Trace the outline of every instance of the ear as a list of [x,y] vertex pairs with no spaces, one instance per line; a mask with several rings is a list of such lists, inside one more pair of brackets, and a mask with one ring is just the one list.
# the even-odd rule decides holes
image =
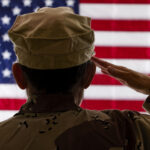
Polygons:
[[12,71],[17,84],[18,84],[18,85],[21,89],[25,89],[27,86],[27,82],[25,78],[22,70],[19,64],[20,63],[14,63],[12,67]]
[[88,88],[95,74],[96,70],[96,65],[92,62],[90,62],[90,64],[89,62],[85,72],[83,79],[83,85],[84,89]]

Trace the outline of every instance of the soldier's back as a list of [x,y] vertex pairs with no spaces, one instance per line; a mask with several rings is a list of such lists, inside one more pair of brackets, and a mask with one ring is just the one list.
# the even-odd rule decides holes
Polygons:
[[0,149],[5,150],[54,150],[78,150],[82,149],[93,150],[140,150],[150,150],[150,146],[147,139],[150,139],[150,115],[143,115],[136,112],[128,111],[109,110],[101,111],[97,111],[78,109],[76,110],[71,110],[64,112],[36,114],[35,113],[21,114],[16,115],[8,120],[4,121],[0,123]]

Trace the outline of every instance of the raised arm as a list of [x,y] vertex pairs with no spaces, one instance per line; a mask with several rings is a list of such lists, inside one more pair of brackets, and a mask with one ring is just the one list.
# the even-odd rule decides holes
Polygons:
[[103,73],[113,77],[118,80],[125,85],[135,90],[144,94],[150,95],[150,76],[143,74],[127,68],[122,66],[115,65],[100,59],[96,57],[92,57],[92,59],[91,59],[96,65],[97,66],[100,68]]

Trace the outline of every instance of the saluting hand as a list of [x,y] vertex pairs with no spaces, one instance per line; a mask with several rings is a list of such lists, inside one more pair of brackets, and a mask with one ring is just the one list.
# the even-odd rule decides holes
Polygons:
[[115,78],[121,82],[123,84],[135,90],[144,94],[146,94],[150,95],[150,76],[137,72],[122,66],[115,65],[105,61],[93,56],[91,59],[96,65],[97,66],[102,69],[100,70],[105,74],[109,75]]

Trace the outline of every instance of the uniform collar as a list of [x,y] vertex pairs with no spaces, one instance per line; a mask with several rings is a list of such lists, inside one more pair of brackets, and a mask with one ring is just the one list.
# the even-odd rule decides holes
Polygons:
[[19,112],[20,113],[44,113],[57,112],[70,110],[75,109],[79,109],[80,107],[75,104],[74,101],[74,96],[70,94],[41,94],[39,95],[33,95],[29,96],[27,101],[21,108]]

